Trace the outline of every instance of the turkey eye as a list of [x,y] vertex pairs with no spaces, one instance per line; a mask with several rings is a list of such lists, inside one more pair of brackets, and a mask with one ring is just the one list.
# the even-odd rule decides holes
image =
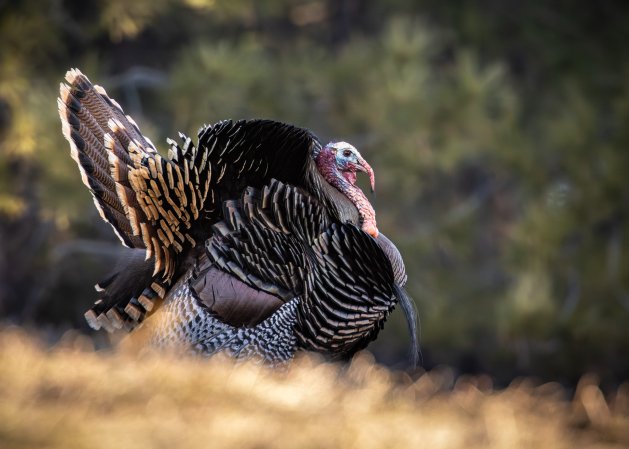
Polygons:
[[351,155],[351,151],[349,150],[344,150],[343,152],[343,156],[348,157]]

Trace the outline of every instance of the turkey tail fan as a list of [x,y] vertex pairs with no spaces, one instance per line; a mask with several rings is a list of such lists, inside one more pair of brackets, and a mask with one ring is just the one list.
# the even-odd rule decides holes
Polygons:
[[411,345],[410,362],[412,367],[416,368],[421,358],[421,351],[419,343],[419,334],[418,336],[419,320],[416,305],[412,298],[408,294],[405,290],[396,283],[394,286],[395,293],[397,297],[405,316],[409,333],[411,338]]
[[[100,86],[94,85],[80,71],[73,69],[66,73],[67,84],[61,84],[58,105],[63,134],[70,143],[72,157],[77,163],[84,183],[92,193],[94,203],[102,218],[112,226],[114,231],[126,247],[142,249],[146,261],[138,264],[131,272],[137,271],[142,274],[136,281],[121,271],[101,283],[100,287],[109,286],[85,317],[94,329],[104,327],[109,330],[139,323],[166,291],[181,263],[176,256],[195,246],[197,242],[192,235],[194,225],[203,214],[212,171],[206,154],[200,151],[184,135],[182,147],[171,140],[170,159],[162,158],[148,138],[144,137],[131,117],[125,115],[122,109]],[[124,296],[130,289],[119,288],[124,279],[138,287],[130,296]]]
[[68,84],[61,83],[58,104],[63,134],[70,144],[72,157],[77,162],[83,182],[91,192],[97,209],[104,220],[110,224],[124,245],[133,248],[144,248],[145,244],[139,233],[134,231],[130,215],[139,213],[135,197],[130,187],[127,174],[133,163],[128,151],[129,144],[133,142],[143,154],[157,154],[153,144],[141,134],[133,119],[125,115],[122,109],[114,100],[110,98],[102,87],[92,84],[87,77],[77,70],[68,71],[65,78]]
[[123,327],[132,328],[152,309],[159,293],[163,293],[163,284],[150,278],[157,263],[146,244],[148,240],[138,225],[146,221],[146,215],[131,184],[136,166],[135,160],[157,155],[155,148],[148,138],[144,137],[131,117],[125,115],[120,105],[110,98],[102,87],[92,84],[87,77],[77,69],[67,71],[65,78],[67,84],[61,83],[58,105],[63,134],[70,144],[72,158],[76,161],[84,184],[88,187],[93,197],[94,203],[102,218],[111,225],[115,233],[125,246],[137,249],[107,278],[96,286],[100,297],[85,315],[88,325],[97,330],[103,327],[110,332]]
[[156,277],[158,269],[168,274],[174,271],[169,250],[154,249],[161,243],[160,231],[151,226],[147,210],[153,211],[142,200],[137,190],[138,178],[147,179],[150,183],[152,173],[160,177],[163,164],[159,165],[160,159],[153,144],[140,131],[131,117],[125,115],[122,109],[100,86],[94,85],[80,71],[73,69],[66,73],[67,84],[61,83],[58,105],[63,134],[70,144],[72,158],[76,161],[84,184],[88,187],[93,197],[94,203],[102,218],[111,225],[115,233],[126,247],[139,249],[128,259],[125,267],[117,270],[96,286],[100,298],[85,315],[89,325],[97,330],[102,327],[109,331],[124,327],[134,327],[152,309],[159,298],[165,294],[165,287],[169,282],[168,276]]
[[109,332],[124,328],[130,331],[143,321],[165,297],[167,284],[155,279],[152,275],[153,262],[142,261],[145,263],[134,265],[129,265],[116,271],[103,281],[99,282],[95,287],[101,296],[84,315],[90,327],[95,330],[103,328]]
[[[144,294],[153,295],[148,292],[144,292],[145,286],[150,284],[153,268],[153,260],[145,260],[145,250],[139,249],[125,249],[122,253],[114,268],[106,278],[95,285],[99,298],[93,306],[85,315],[88,324],[95,329],[104,328],[110,331],[123,327],[131,328],[135,325],[134,318],[139,316],[130,308],[131,313],[125,312],[125,304],[120,303],[121,298],[130,299],[130,303],[138,303],[135,307],[140,306],[145,309],[137,300]],[[149,310],[153,307],[148,305]]]
[[90,190],[96,206],[104,220],[111,224],[114,230],[125,246],[146,249],[146,258],[154,261],[154,277],[160,275],[168,285],[177,268],[176,255],[197,245],[193,229],[204,214],[211,178],[212,168],[205,151],[199,151],[189,138],[182,135],[183,145],[170,141],[170,159],[161,157],[149,139],[143,136],[132,118],[124,115],[122,108],[99,86],[92,85],[87,77],[75,69],[66,74],[67,85],[61,84],[58,103],[63,133],[70,144],[72,156],[78,164],[83,181]]

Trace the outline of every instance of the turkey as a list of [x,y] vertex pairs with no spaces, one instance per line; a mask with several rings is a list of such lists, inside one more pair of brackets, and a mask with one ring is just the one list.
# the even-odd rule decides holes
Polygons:
[[100,297],[85,315],[88,325],[97,330],[133,329],[141,324],[152,345],[160,347],[183,347],[207,356],[221,351],[238,358],[257,358],[272,364],[289,361],[298,350],[315,351],[336,359],[347,358],[374,339],[398,301],[404,310],[412,340],[412,363],[417,362],[416,312],[404,288],[407,278],[401,255],[391,241],[378,231],[373,207],[356,183],[357,171],[366,172],[374,190],[374,171],[353,146],[345,142],[332,142],[324,146],[309,130],[270,120],[226,120],[200,128],[197,143],[180,133],[180,141],[169,140],[168,158],[162,157],[119,105],[76,68],[67,72],[58,101],[63,134],[70,144],[71,154],[102,218],[109,223],[127,250],[123,261],[106,279],[95,286]]

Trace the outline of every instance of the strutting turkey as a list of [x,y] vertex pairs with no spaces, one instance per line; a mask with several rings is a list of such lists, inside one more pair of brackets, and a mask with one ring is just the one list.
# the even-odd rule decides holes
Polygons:
[[407,278],[402,258],[394,245],[377,229],[374,210],[361,189],[355,185],[357,171],[367,172],[374,190],[374,172],[353,146],[342,141],[323,145],[309,130],[269,120],[222,121],[199,129],[197,146],[182,133],[180,144],[169,139],[169,158],[162,157],[129,116],[100,86],[94,85],[76,68],[66,74],[67,84],[61,83],[58,103],[63,133],[70,144],[71,153],[103,219],[110,224],[129,252],[123,265],[96,286],[100,298],[84,316],[93,329],[133,329],[151,314],[151,343],[158,346],[182,345],[201,354],[224,352],[236,357],[258,357],[272,364],[290,360],[297,350],[313,350],[339,359],[349,356],[373,340],[398,301],[402,306],[413,339],[413,364],[417,354],[414,306],[403,289]]

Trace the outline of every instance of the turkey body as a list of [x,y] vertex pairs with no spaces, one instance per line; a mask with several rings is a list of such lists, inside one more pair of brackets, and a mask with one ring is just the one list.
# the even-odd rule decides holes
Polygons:
[[147,328],[150,344],[161,347],[182,347],[208,356],[221,351],[235,357],[255,357],[272,364],[289,360],[299,350],[317,351],[333,358],[346,358],[374,339],[397,303],[401,302],[414,341],[413,354],[417,354],[414,307],[402,288],[407,281],[403,261],[395,246],[377,230],[374,210],[355,182],[357,170],[369,173],[373,187],[373,172],[355,148],[342,141],[323,146],[309,130],[269,120],[224,121],[201,128],[197,145],[180,133],[181,143],[170,141],[169,158],[162,157],[118,104],[77,70],[68,71],[58,102],[64,135],[70,143],[71,153],[103,219],[109,223],[130,253],[124,262],[96,287],[101,297],[85,315],[93,329],[132,329],[140,325]]

